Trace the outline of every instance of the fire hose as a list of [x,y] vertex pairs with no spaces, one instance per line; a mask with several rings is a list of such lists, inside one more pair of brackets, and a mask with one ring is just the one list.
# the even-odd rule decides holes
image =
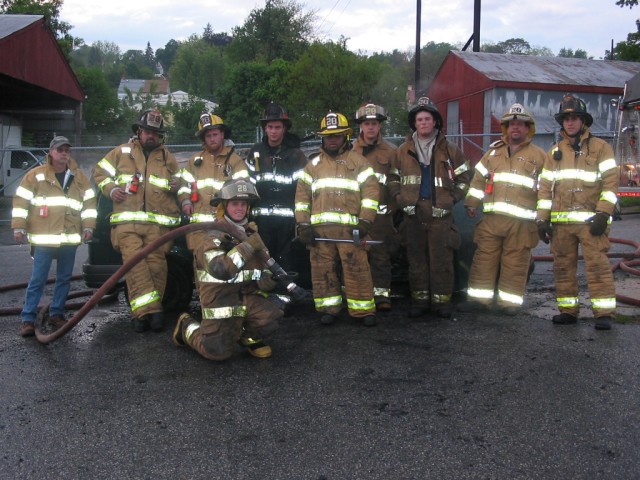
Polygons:
[[[173,240],[189,232],[207,229],[220,231],[240,241],[246,240],[247,236],[245,232],[225,221],[215,221],[189,224],[175,229],[167,233],[146,246],[132,257],[117,270],[91,297],[76,313],[71,319],[58,329],[48,334],[42,331],[43,315],[39,315],[35,327],[36,339],[43,344],[48,344],[63,336],[80,322],[89,311],[102,299],[104,295],[112,289],[121,278],[146,256],[163,244]],[[265,250],[257,253],[272,273],[274,279],[284,284],[293,301],[300,301],[307,298],[308,294],[305,290],[295,284],[286,273]]]
[[[613,272],[619,269],[632,274],[640,276],[640,270],[631,267],[640,265],[640,242],[625,239],[615,238],[609,238],[609,242],[627,245],[631,246],[635,248],[635,252],[607,253],[607,258],[619,259],[611,267]],[[619,302],[640,307],[640,299],[617,294],[615,299]],[[553,255],[532,256],[534,261],[553,261]],[[577,259],[582,260],[585,258],[581,255]]]

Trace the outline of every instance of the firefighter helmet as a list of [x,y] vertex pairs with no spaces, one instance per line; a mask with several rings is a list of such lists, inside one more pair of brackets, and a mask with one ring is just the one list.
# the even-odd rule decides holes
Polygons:
[[239,178],[226,181],[218,192],[216,192],[210,202],[211,206],[218,206],[221,202],[231,200],[245,200],[251,202],[260,199],[255,185],[248,179]]
[[224,122],[222,118],[209,112],[205,112],[200,115],[195,136],[203,140],[204,134],[207,130],[218,129],[222,130],[225,139],[230,137],[231,130]]
[[509,122],[513,120],[519,120],[525,122],[529,127],[528,138],[532,138],[535,134],[535,121],[530,112],[525,109],[520,103],[514,103],[509,109],[501,118],[501,125],[502,133],[506,136]]
[[282,121],[286,130],[290,129],[292,125],[291,121],[286,110],[281,106],[277,104],[272,101],[267,106],[260,120],[261,125],[263,129],[264,129],[269,121]]
[[321,120],[320,130],[316,134],[321,136],[330,135],[345,134],[349,136],[354,132],[349,126],[348,120],[343,114],[331,111]]
[[422,97],[418,99],[417,104],[409,111],[408,118],[408,123],[412,131],[416,131],[415,122],[416,117],[419,112],[424,111],[430,113],[433,117],[435,121],[435,129],[441,130],[443,126],[443,120],[441,115],[434,103],[427,97]]
[[165,135],[164,122],[161,112],[157,109],[146,109],[141,115],[140,119],[136,123],[132,124],[132,130],[137,136],[139,129],[142,129],[158,133],[160,135]]
[[593,118],[587,111],[586,105],[584,101],[570,94],[566,94],[563,98],[560,105],[558,113],[554,115],[555,120],[562,126],[564,120],[567,115],[571,114],[582,117],[587,128],[593,124]]
[[355,118],[355,122],[359,124],[366,120],[376,120],[380,122],[387,120],[386,110],[381,106],[370,103],[367,104],[362,106],[356,111]]

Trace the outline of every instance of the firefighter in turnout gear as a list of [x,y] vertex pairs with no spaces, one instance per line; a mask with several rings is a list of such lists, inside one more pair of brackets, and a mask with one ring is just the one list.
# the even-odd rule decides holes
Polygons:
[[396,232],[393,223],[393,215],[394,211],[386,184],[387,176],[392,166],[395,154],[396,146],[384,140],[381,131],[382,123],[388,119],[383,107],[369,103],[361,107],[356,111],[355,120],[360,129],[359,135],[353,143],[353,150],[365,156],[374,171],[379,183],[379,201],[377,215],[369,233],[372,239],[384,242],[381,244],[371,245],[368,255],[374,291],[374,299],[377,310],[384,311],[391,309],[390,293],[391,281],[391,261],[392,249],[395,244]]
[[[113,212],[110,219],[112,244],[126,262],[147,245],[180,224],[180,213],[176,197],[178,186],[179,169],[173,154],[163,145],[164,121],[160,111],[153,109],[143,112],[139,121],[131,126],[136,136],[130,142],[119,146],[108,153],[95,167],[94,180],[104,195],[113,201]],[[171,248],[171,242],[167,242],[148,255],[127,273],[126,280],[129,302],[133,314],[132,325],[135,332],[145,332],[149,327],[153,331],[161,331],[165,328],[162,301],[167,279],[167,264],[165,255]]]
[[459,306],[460,311],[483,311],[492,305],[497,285],[497,304],[505,314],[516,315],[523,303],[532,250],[539,241],[535,221],[538,184],[538,178],[546,158],[546,151],[531,143],[535,133],[535,120],[521,104],[516,103],[501,117],[502,138],[491,144],[489,149],[475,167],[475,173],[465,200],[468,217],[475,217],[481,204],[485,215],[475,228],[474,239],[477,246],[472,264],[466,302]]
[[464,155],[458,147],[448,141],[442,133],[443,119],[436,107],[428,98],[422,97],[408,115],[408,123],[413,132],[397,150],[393,167],[389,174],[387,184],[392,197],[403,212],[403,220],[399,228],[401,239],[406,249],[409,262],[409,278],[412,300],[409,316],[414,318],[426,314],[431,306],[432,312],[441,317],[450,317],[453,311],[451,301],[454,282],[454,252],[461,245],[461,237],[453,221],[452,210],[455,203],[463,199],[467,191],[473,173]]
[[32,249],[33,267],[21,313],[20,336],[34,336],[39,302],[42,296],[52,261],[56,258],[56,275],[52,301],[49,307],[49,323],[60,329],[66,322],[64,315],[78,244],[91,240],[97,217],[95,194],[87,178],[76,162],[70,155],[70,142],[66,137],[56,136],[50,143],[49,152],[43,165],[35,167],[25,174],[14,196],[11,226],[14,230],[14,240],[19,244],[30,242]]
[[551,240],[551,250],[554,257],[554,268],[557,302],[560,313],[552,318],[554,324],[576,324],[580,309],[577,280],[578,246],[581,244],[596,329],[609,331],[616,306],[615,289],[613,275],[607,255],[610,245],[608,237],[608,226],[617,201],[618,171],[612,148],[607,142],[592,135],[589,129],[594,120],[587,110],[584,101],[572,95],[566,94],[554,119],[561,125],[561,140],[551,148],[540,176],[541,181],[537,209],[537,225],[540,238],[547,243]]
[[311,272],[315,309],[322,314],[321,324],[331,324],[340,313],[343,301],[342,289],[343,281],[348,313],[355,318],[361,318],[365,326],[374,326],[376,322],[373,288],[365,244],[353,240],[366,238],[375,219],[378,206],[379,186],[374,172],[366,158],[352,150],[348,138],[352,131],[345,116],[339,113],[330,112],[321,120],[321,130],[317,133],[323,140],[319,155],[310,159],[298,182],[295,200],[295,214],[298,238],[310,250]]
[[207,359],[220,361],[230,358],[239,342],[253,357],[266,358],[271,356],[273,350],[261,339],[272,334],[277,329],[284,312],[267,298],[267,292],[275,289],[276,283],[259,254],[266,248],[254,224],[247,220],[250,203],[259,199],[255,186],[246,179],[228,180],[210,202],[217,208],[216,215],[219,221],[225,221],[247,234],[248,238],[241,243],[224,233],[215,230],[208,232],[195,252],[202,320],[198,321],[186,313],[180,316],[173,334],[174,343],[179,346],[187,345]]
[[[178,198],[183,214],[189,217],[191,223],[210,222],[215,220],[215,209],[209,203],[227,180],[242,178],[249,178],[249,173],[244,162],[234,151],[234,146],[230,138],[231,130],[220,117],[210,113],[203,113],[200,117],[195,135],[203,142],[203,150],[190,158],[188,163],[181,171],[182,182],[178,194]],[[206,234],[204,229],[186,234],[188,248],[193,251],[199,247]]]
[[[296,262],[298,255],[292,249],[292,241],[295,235],[295,226],[294,209],[297,180],[308,160],[300,148],[300,138],[289,131],[292,125],[286,110],[272,101],[267,106],[260,121],[264,134],[261,142],[252,146],[247,155],[246,162],[260,198],[252,204],[251,216],[257,225],[263,240],[273,258],[287,271],[292,270],[292,265],[302,262]],[[308,255],[306,259],[304,263],[308,263]],[[301,250],[306,254],[306,250],[299,248]]]

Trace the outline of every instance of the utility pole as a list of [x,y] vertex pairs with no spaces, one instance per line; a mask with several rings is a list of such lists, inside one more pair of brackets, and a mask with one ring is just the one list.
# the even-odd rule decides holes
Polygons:
[[416,101],[419,95],[420,77],[420,50],[421,52],[420,43],[421,19],[421,0],[417,0],[416,19],[416,40],[415,53],[414,64],[415,68],[414,75],[414,94]]

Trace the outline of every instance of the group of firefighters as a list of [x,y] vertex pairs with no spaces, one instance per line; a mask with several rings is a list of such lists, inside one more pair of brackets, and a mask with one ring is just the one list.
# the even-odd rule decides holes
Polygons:
[[[308,254],[314,305],[322,325],[333,324],[346,306],[348,315],[371,327],[377,324],[376,311],[390,311],[391,263],[397,245],[405,247],[411,296],[410,318],[430,313],[447,318],[453,313],[454,253],[462,241],[451,210],[461,200],[471,218],[484,211],[473,238],[477,246],[471,269],[466,301],[457,307],[463,312],[490,311],[513,316],[522,309],[532,250],[540,240],[551,242],[559,314],[552,319],[555,324],[576,324],[580,308],[576,275],[578,244],[582,245],[596,329],[610,329],[615,307],[614,281],[606,254],[609,248],[608,227],[615,206],[618,181],[612,147],[588,131],[593,120],[581,98],[566,94],[554,119],[561,125],[561,139],[548,154],[531,142],[535,134],[535,119],[521,104],[513,104],[501,118],[502,134],[473,168],[461,150],[444,136],[442,115],[428,98],[421,98],[407,115],[411,133],[398,148],[382,138],[382,124],[388,118],[383,107],[370,103],[358,108],[354,117],[360,133],[352,143],[353,131],[345,114],[330,111],[322,120],[318,134],[322,140],[319,153],[306,159],[285,108],[270,102],[260,120],[265,135],[242,159],[235,151],[229,126],[216,114],[202,113],[195,133],[203,145],[182,170],[163,143],[164,121],[159,110],[147,110],[133,126],[134,138],[110,151],[95,167],[93,179],[99,190],[113,201],[111,240],[125,262],[188,217],[191,223],[218,222],[232,229],[205,228],[187,233],[187,245],[194,255],[194,272],[201,305],[200,315],[181,314],[173,333],[174,344],[189,346],[208,359],[223,360],[231,356],[238,343],[255,357],[269,358],[272,349],[264,340],[277,329],[288,299],[280,290],[283,276],[273,274],[273,263],[286,273],[284,283],[293,281],[301,252]],[[15,197],[12,225],[18,242],[29,240],[39,250],[47,251],[47,270],[59,247],[78,244],[89,239],[95,224],[95,196],[69,154],[69,141],[59,136],[52,144],[45,164],[26,175]],[[163,331],[165,324],[162,301],[167,275],[165,255],[171,246],[168,242],[135,265],[126,278],[134,331]],[[27,290],[20,334],[33,335],[34,309],[42,293],[42,266],[30,283],[38,286]],[[65,321],[58,302],[50,314],[59,324]],[[68,277],[56,278],[56,288],[68,293]],[[75,175],[77,188],[69,190],[66,171]]]

